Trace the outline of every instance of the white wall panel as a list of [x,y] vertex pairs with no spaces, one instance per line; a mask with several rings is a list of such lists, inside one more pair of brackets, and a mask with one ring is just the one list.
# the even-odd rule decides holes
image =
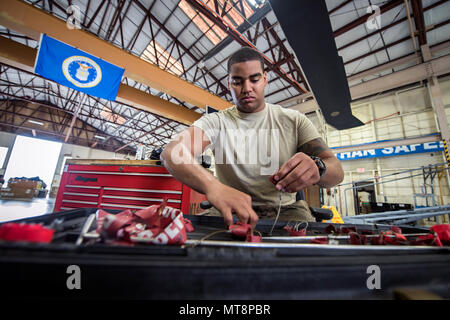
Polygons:
[[[438,132],[435,116],[426,86],[417,86],[412,88],[395,92],[387,96],[371,99],[361,103],[352,105],[353,114],[366,124],[360,127],[341,131],[328,128],[328,142],[331,147],[349,146],[364,143],[385,140],[403,139],[413,137],[418,137]],[[337,189],[338,194],[337,198],[325,196],[325,204],[338,205],[345,216],[345,204],[344,189],[352,186],[344,184],[362,180],[374,180],[374,176],[383,176],[432,164],[439,164],[445,162],[442,152],[415,154],[414,155],[345,161],[341,161],[345,172],[345,177],[341,187]],[[376,186],[377,201],[395,203],[409,203],[414,205],[414,194],[420,195],[424,190],[424,180],[420,170],[414,172],[383,178],[383,181],[392,180],[398,177],[406,177],[404,179],[382,184]],[[434,178],[433,185],[436,205],[450,204],[450,190],[448,180],[448,175],[443,171]],[[447,117],[450,123],[450,78],[440,79],[440,87]],[[347,205],[349,216],[354,214],[353,193],[349,189],[346,193],[347,197]],[[425,206],[426,202],[424,197],[417,196],[416,201],[418,206]],[[427,185],[427,191],[431,193],[431,186]],[[428,205],[432,204],[430,197]]]

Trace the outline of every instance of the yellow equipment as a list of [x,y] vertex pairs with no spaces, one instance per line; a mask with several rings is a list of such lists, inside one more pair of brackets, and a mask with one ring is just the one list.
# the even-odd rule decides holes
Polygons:
[[331,220],[322,220],[323,223],[329,222],[330,223],[344,224],[344,222],[341,217],[337,210],[334,206],[327,206],[323,205],[322,208],[329,209],[333,212],[333,216]]

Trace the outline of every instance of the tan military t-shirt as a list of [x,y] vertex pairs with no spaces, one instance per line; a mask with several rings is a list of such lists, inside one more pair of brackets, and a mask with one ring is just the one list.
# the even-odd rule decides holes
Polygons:
[[[297,111],[283,108],[279,105],[267,104],[262,111],[255,113],[242,113],[235,106],[215,113],[204,115],[192,125],[202,129],[211,142],[210,147],[215,159],[215,166],[217,178],[223,183],[252,196],[252,205],[279,205],[279,192],[268,178],[277,171],[281,165],[291,158],[303,144],[314,139],[321,137],[317,130],[309,119],[303,114]],[[282,196],[282,204],[287,205],[295,202],[295,193],[289,193]]]

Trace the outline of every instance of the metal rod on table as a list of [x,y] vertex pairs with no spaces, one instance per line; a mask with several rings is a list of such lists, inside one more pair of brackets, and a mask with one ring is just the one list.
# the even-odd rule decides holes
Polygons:
[[198,246],[209,246],[232,247],[268,248],[274,248],[278,249],[287,248],[312,248],[324,250],[346,250],[367,251],[367,250],[376,252],[381,250],[386,251],[392,251],[396,252],[403,251],[415,251],[419,250],[434,251],[443,251],[448,252],[450,248],[442,247],[418,246],[410,246],[406,245],[402,246],[390,245],[379,246],[363,245],[344,245],[340,244],[336,245],[330,244],[326,245],[305,243],[283,243],[267,242],[257,243],[243,242],[223,241],[205,240],[198,243],[198,240],[187,240],[184,245],[189,246],[189,245]]
[[[321,238],[325,238],[325,237],[329,240],[346,240],[350,239],[350,235],[327,235],[319,236],[321,235],[317,236],[281,236],[263,237],[260,239],[267,241],[271,240],[275,241],[288,242],[295,242],[304,240],[308,240],[308,241]],[[412,234],[402,234],[403,236],[408,237],[413,237],[427,235],[430,233],[414,233]],[[375,235],[363,235],[367,238],[374,238],[380,236],[377,234]],[[395,238],[395,235],[392,235],[388,234],[383,236],[391,237]]]
[[85,239],[86,234],[89,230],[94,221],[96,216],[95,213],[90,215],[89,216],[86,220],[85,224],[83,226],[80,234],[76,242],[76,245],[80,245],[83,241],[84,237]]

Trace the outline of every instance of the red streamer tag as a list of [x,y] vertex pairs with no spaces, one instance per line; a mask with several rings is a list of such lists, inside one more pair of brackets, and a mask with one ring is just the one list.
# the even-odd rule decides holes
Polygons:
[[374,245],[407,245],[408,241],[406,237],[400,233],[398,233],[391,231],[387,231],[385,232],[381,232],[379,236],[371,239],[371,244]]
[[325,229],[326,230],[324,230],[326,234],[333,234],[338,233],[336,228],[333,224],[329,224]]
[[186,230],[186,232],[193,232],[194,230],[194,228],[191,221],[188,219],[184,218],[183,221],[184,219],[184,223]]
[[228,227],[231,232],[232,237],[243,240],[244,239],[248,242],[261,242],[261,237],[259,236],[254,235],[252,230],[251,225],[242,223],[240,222],[235,223],[237,224],[233,224]]
[[416,240],[411,241],[411,243],[409,244],[413,245],[426,246],[424,245],[437,246],[442,247],[443,245],[438,235],[436,234],[427,234],[429,235],[418,236]]
[[381,234],[377,237],[373,237],[371,240],[371,245],[383,245],[384,243],[384,234]]
[[292,231],[288,234],[291,236],[304,236],[306,235],[306,231],[304,228],[303,230],[293,231]]
[[289,236],[305,236],[306,234],[306,229],[298,230],[296,232],[292,226],[285,226],[284,229],[289,232]]
[[443,224],[439,225],[435,225],[430,228],[430,230],[436,233],[440,242],[443,242],[440,244],[450,245],[450,224]]
[[117,243],[128,242],[128,243],[141,242],[145,242],[155,244],[160,244],[179,245],[185,243],[186,239],[186,224],[183,218],[183,214],[180,210],[163,205],[153,205],[149,207],[133,213],[129,210],[124,211],[116,215],[110,214],[102,210],[98,210],[97,215],[97,231],[103,238],[112,239]]
[[350,238],[349,240],[350,244],[355,245],[365,245],[367,240],[365,235],[361,235],[355,232],[352,232],[349,234]]
[[394,233],[401,234],[402,232],[401,228],[396,226],[392,226],[391,225],[390,230],[394,232]]
[[355,227],[343,227],[343,225],[340,229],[342,233],[346,234],[353,233],[351,232],[355,233],[357,232],[357,228]]
[[406,237],[401,234],[390,231],[388,231],[385,233],[384,240],[384,244],[395,245],[403,245],[407,244],[408,241],[407,241]]
[[249,242],[260,243],[261,241],[261,237],[259,236],[254,235],[250,233],[248,235],[247,233],[246,241]]
[[125,215],[120,216],[120,214],[116,215],[106,214],[103,219],[103,222],[100,234],[104,237],[109,238],[114,238],[118,237],[118,233],[120,229],[125,227],[131,224],[133,220],[133,218]]
[[310,242],[314,244],[328,244],[328,238],[326,237],[319,237],[321,238],[316,238],[311,240]]
[[20,241],[42,243],[50,243],[54,234],[54,230],[49,228],[44,227],[39,224],[13,223],[6,223],[0,226],[0,240],[11,241]]
[[231,224],[229,227],[229,229],[234,237],[241,239],[245,239],[247,238],[247,234],[251,233],[251,225],[242,223],[240,222],[235,223],[237,224]]

